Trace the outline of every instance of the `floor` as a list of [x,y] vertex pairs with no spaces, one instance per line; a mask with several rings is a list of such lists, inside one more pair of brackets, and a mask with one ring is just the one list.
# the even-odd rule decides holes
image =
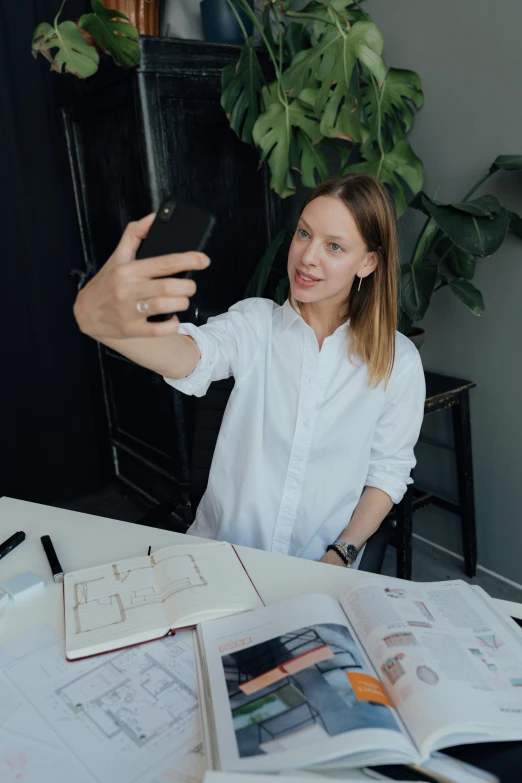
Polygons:
[[[414,538],[413,549],[413,579],[419,581],[434,581],[452,579],[461,579],[481,586],[493,597],[522,602],[522,591],[495,577],[480,571],[474,579],[470,580],[463,572],[463,562],[425,543]],[[150,508],[118,482],[112,481],[102,490],[96,493],[72,499],[66,502],[57,502],[51,505],[100,516],[136,523]],[[185,529],[181,519],[172,514],[156,525],[182,533]],[[391,576],[395,576],[395,550],[389,546],[381,573]]]

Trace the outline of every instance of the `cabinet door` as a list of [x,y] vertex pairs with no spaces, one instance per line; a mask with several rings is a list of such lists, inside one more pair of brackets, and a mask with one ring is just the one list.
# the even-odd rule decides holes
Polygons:
[[274,231],[276,202],[269,192],[266,167],[259,169],[259,158],[255,150],[239,140],[231,129],[220,103],[220,86],[211,80],[191,79],[162,75],[158,77],[157,96],[154,106],[161,123],[160,133],[161,143],[155,147],[161,154],[161,160],[156,159],[158,187],[176,197],[199,205],[215,214],[216,224],[207,247],[212,264],[198,279],[199,302],[204,309],[222,311],[243,298],[246,286]]

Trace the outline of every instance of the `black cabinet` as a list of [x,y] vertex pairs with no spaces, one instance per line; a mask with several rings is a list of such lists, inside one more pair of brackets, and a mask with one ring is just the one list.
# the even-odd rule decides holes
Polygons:
[[[241,298],[256,264],[271,239],[279,218],[277,197],[270,194],[266,167],[259,168],[258,155],[232,133],[220,104],[221,70],[239,57],[239,47],[198,42],[146,37],[140,39],[143,53],[140,69],[127,73],[106,62],[96,76],[84,82],[68,78],[61,97],[84,252],[85,272],[92,275],[111,254],[126,223],[155,209],[166,194],[198,204],[212,212],[217,221],[207,249],[213,263],[198,281],[200,311],[223,311]],[[106,473],[114,473],[150,501],[187,496],[190,458],[190,434],[187,426],[191,404],[154,374],[99,345],[93,356],[92,373],[97,392],[103,457]]]

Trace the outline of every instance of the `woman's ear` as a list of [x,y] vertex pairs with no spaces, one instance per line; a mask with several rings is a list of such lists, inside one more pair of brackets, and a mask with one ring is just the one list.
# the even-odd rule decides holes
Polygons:
[[366,260],[360,272],[361,272],[360,276],[365,277],[371,274],[376,268],[379,262],[379,254],[375,251],[368,253]]

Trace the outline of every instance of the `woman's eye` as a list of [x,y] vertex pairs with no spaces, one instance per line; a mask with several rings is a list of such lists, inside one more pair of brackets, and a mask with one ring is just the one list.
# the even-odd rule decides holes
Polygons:
[[297,232],[299,237],[303,239],[309,238],[308,237],[309,235],[307,231],[301,228],[298,228]]
[[330,247],[332,251],[336,253],[342,250],[342,249],[338,244],[334,243],[330,243]]

